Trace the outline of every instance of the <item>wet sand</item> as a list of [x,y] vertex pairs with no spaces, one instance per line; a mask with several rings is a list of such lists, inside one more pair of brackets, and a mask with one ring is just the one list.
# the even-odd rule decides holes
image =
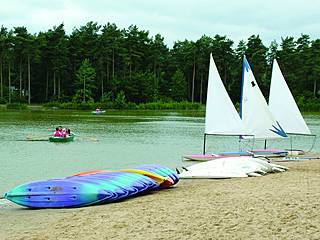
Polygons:
[[143,239],[301,239],[320,239],[320,160],[311,160],[307,161],[280,163],[291,168],[285,173],[270,174],[265,176],[240,179],[214,180],[181,180],[177,186],[167,190],[158,191],[116,203],[73,209],[56,209],[30,210],[11,204],[0,204],[0,239]]

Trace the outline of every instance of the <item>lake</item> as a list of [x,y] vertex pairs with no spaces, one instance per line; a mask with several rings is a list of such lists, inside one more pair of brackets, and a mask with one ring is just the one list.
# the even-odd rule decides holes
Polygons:
[[[0,111],[0,194],[1,194],[18,185],[30,181],[67,176],[78,172],[96,169],[116,169],[133,167],[144,164],[162,164],[173,168],[191,164],[182,161],[182,155],[202,152],[204,124],[204,113],[180,111],[110,111],[103,115],[92,115],[87,111],[53,111]],[[237,137],[220,137],[208,136],[207,141],[207,152],[213,152],[237,150],[251,147],[251,142],[239,145]],[[76,135],[74,142],[66,143],[52,143],[47,141],[49,136],[58,125],[69,127]],[[313,134],[320,135],[320,115],[306,115],[305,119]],[[292,141],[294,148],[310,149],[314,139],[309,137],[294,137]],[[268,147],[290,147],[291,143],[287,140],[279,140],[268,143]],[[312,151],[320,152],[319,140],[317,140]],[[262,148],[264,143],[254,142],[257,147]]]

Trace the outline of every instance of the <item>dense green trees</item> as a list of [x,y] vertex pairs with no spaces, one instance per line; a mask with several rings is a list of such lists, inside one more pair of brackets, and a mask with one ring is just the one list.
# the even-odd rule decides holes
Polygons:
[[93,96],[93,90],[94,90],[96,86],[95,85],[96,72],[89,62],[89,59],[85,59],[82,63],[82,64],[76,74],[77,81],[75,85],[76,92],[73,98],[73,101],[78,102],[85,102],[89,101],[92,102],[94,101]]
[[216,35],[212,37],[204,35],[196,41],[183,40],[175,42],[171,50],[167,47],[161,34],[150,36],[148,31],[142,30],[133,25],[125,29],[120,29],[114,24],[109,23],[103,26],[93,22],[89,22],[85,25],[74,29],[70,35],[66,35],[63,23],[46,31],[33,35],[29,33],[25,27],[16,27],[10,31],[2,25],[0,32],[0,102],[16,102],[41,103],[53,101],[65,102],[70,101],[111,101],[140,103],[172,100],[205,103],[206,97],[209,57],[209,53],[212,52],[222,79],[233,101],[239,101],[243,55],[247,56],[257,80],[265,96],[268,96],[271,73],[271,66],[273,58],[277,58],[289,86],[296,98],[300,97],[302,102],[308,99],[318,100],[319,96],[320,60],[320,39],[313,40],[307,35],[302,35],[297,39],[290,37],[283,38],[280,43],[273,41],[269,47],[265,46],[258,35],[252,35],[246,40],[240,41],[236,47],[233,41],[225,36]]
[[179,69],[173,74],[172,79],[172,84],[170,89],[169,89],[172,95],[171,96],[173,100],[178,101],[185,101],[186,99],[187,93],[186,95],[187,90],[187,86],[183,72]]
[[4,79],[3,65],[5,61],[6,63],[6,58],[10,47],[9,42],[9,38],[7,30],[5,27],[1,26],[0,33],[0,101],[3,101],[4,93],[4,82],[3,77]]

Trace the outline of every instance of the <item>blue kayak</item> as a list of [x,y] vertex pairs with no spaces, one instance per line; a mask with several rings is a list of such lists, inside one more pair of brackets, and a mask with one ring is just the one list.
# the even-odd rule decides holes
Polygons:
[[[31,208],[53,208],[80,207],[99,203],[108,203],[137,195],[140,193],[156,189],[163,188],[160,182],[146,175],[132,172],[118,171],[105,171],[101,170],[90,174],[80,174],[63,178],[32,182],[15,187],[4,195],[5,198],[17,204]],[[166,178],[172,179],[167,187],[172,185],[178,182],[178,176],[170,169],[156,165],[149,165],[135,168],[150,172],[150,176],[158,174]]]

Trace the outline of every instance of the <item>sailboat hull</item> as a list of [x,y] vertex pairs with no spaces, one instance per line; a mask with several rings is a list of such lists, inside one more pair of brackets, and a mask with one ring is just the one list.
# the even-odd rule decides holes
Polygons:
[[257,149],[249,151],[256,157],[284,157],[288,155],[288,151],[279,149]]
[[183,156],[183,161],[206,161],[213,160],[218,158],[227,157],[225,156],[214,154],[193,154],[191,155],[187,155]]

